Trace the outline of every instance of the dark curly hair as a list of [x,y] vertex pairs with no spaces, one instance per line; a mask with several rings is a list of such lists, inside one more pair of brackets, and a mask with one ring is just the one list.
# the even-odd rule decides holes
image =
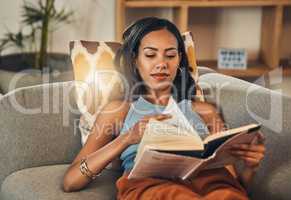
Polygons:
[[[115,63],[122,71],[127,78],[131,87],[137,84],[143,83],[143,81],[135,65],[135,60],[138,55],[138,51],[140,43],[144,36],[151,32],[163,29],[167,30],[173,34],[177,40],[178,46],[178,51],[181,56],[181,59],[179,64],[180,70],[177,71],[177,74],[173,82],[173,86],[171,91],[174,98],[178,102],[184,99],[193,99],[196,94],[196,87],[195,82],[190,74],[192,69],[189,65],[183,39],[178,29],[173,23],[168,20],[155,17],[148,17],[139,20],[130,25],[123,33],[123,45],[118,51],[115,58]],[[131,98],[137,97],[141,95],[146,94],[146,89],[144,83],[132,92]]]

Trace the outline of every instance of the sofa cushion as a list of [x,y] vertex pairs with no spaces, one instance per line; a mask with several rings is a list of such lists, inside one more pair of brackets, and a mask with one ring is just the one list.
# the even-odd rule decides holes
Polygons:
[[29,70],[25,70],[17,72],[2,70],[0,70],[0,93],[5,94],[15,89],[30,86],[42,84],[50,82],[62,82],[69,81],[73,80],[73,72],[69,70],[67,71],[63,71],[61,72],[55,69],[52,73],[44,73],[42,74],[39,70],[33,69],[27,69]]
[[81,200],[79,199],[88,200],[108,200],[115,199],[116,194],[115,183],[118,178],[121,174],[116,171],[104,170],[101,176],[99,177],[93,182],[89,184],[87,188],[77,192],[67,193],[63,192],[62,187],[62,179],[66,169],[69,165],[54,165],[50,166],[46,166],[26,169],[18,171],[8,176],[3,183],[1,190],[0,197],[1,200],[46,200],[54,200],[58,199],[65,200]]
[[40,72],[36,70],[30,70],[18,72],[13,72],[4,70],[0,70],[0,86],[3,94],[5,94],[17,88],[25,87],[34,85],[38,85],[42,83],[42,76]]
[[16,89],[3,96],[0,100],[0,152],[6,152],[0,154],[0,186],[5,177],[18,170],[33,167],[49,165],[71,163],[79,151],[81,146],[80,141],[80,134],[78,130],[78,120],[80,116],[75,102],[74,93],[75,91],[73,82],[63,82],[59,83],[47,84]]

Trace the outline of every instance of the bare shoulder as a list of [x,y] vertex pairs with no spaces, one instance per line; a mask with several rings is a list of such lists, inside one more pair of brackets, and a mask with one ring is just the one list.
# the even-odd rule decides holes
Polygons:
[[192,101],[192,109],[197,112],[207,125],[208,128],[211,134],[216,133],[224,129],[224,122],[222,117],[216,106],[213,104],[205,102],[202,102]]
[[95,122],[90,134],[89,133],[88,138],[84,146],[79,153],[73,162],[74,163],[78,161],[83,157],[99,149],[111,141],[119,132],[119,126],[123,121],[129,109],[130,103],[125,101],[121,101],[117,100],[118,101],[112,101],[110,102],[106,105],[104,107],[98,115]]
[[130,102],[126,101],[119,100],[115,100],[110,102],[106,105],[104,107],[101,111],[97,118],[95,123],[100,123],[101,120],[103,122],[108,121],[106,122],[112,121],[116,121],[123,120],[127,114],[129,110],[130,106]]
[[126,101],[118,100],[113,100],[115,101],[110,101],[102,110],[100,114],[111,114],[109,113],[118,114],[126,114],[128,111],[130,106],[130,102]]
[[107,143],[113,139],[113,138],[119,134],[120,128],[129,109],[130,104],[128,103],[129,102],[116,100],[117,101],[112,101],[105,105],[101,111],[98,115],[96,119],[93,127],[90,134],[89,134],[85,147],[90,146],[91,146],[90,149],[94,149],[96,146],[100,146],[99,143],[103,145]]
[[200,114],[213,114],[217,112],[218,112],[218,111],[215,105],[207,102],[193,101],[192,102],[192,109],[199,113]]

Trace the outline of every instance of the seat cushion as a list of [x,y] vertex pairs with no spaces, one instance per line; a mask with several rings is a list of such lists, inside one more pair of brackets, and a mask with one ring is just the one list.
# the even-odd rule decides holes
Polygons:
[[1,188],[0,199],[3,200],[52,200],[60,199],[65,200],[108,200],[115,199],[116,194],[115,183],[119,176],[121,175],[120,172],[109,170],[104,170],[101,176],[99,177],[90,184],[89,184],[87,188],[77,192],[67,193],[63,192],[62,187],[62,179],[64,175],[66,169],[69,165],[54,165],[50,166],[46,166],[26,169],[18,171],[8,176],[3,183]]

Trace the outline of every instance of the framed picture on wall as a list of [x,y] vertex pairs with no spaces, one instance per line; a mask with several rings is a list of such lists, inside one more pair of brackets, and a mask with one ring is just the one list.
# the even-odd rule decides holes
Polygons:
[[247,53],[245,49],[227,48],[220,48],[218,52],[218,68],[221,69],[246,69],[247,67]]

